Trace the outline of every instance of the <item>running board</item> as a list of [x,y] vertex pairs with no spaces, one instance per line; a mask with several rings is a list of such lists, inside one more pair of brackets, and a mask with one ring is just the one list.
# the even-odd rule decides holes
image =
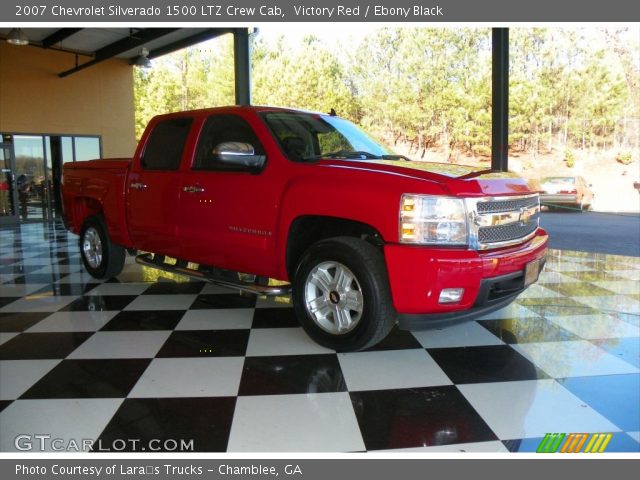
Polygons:
[[[289,284],[275,286],[259,285],[255,283],[241,281],[223,277],[225,272],[228,276],[230,272],[213,269],[209,272],[188,268],[182,265],[184,262],[177,261],[175,265],[171,265],[164,262],[154,261],[153,254],[147,253],[136,256],[135,261],[140,265],[186,276],[200,280],[210,282],[217,285],[250,293],[263,296],[276,296],[287,295],[291,293],[291,285]],[[163,258],[161,255],[157,257]]]

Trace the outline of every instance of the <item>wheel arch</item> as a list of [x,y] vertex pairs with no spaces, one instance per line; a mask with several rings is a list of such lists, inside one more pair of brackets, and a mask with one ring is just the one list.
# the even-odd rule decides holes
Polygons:
[[304,253],[311,245],[320,241],[339,236],[347,236],[362,239],[381,249],[384,244],[384,239],[376,228],[366,223],[351,219],[322,215],[300,215],[293,220],[289,226],[285,251],[286,271],[290,280],[294,277],[297,264]]
[[84,196],[78,196],[71,202],[70,209],[71,209],[70,216],[73,220],[73,229],[74,233],[79,233],[87,219],[95,215],[101,215],[104,217],[102,204],[97,200],[93,198]]

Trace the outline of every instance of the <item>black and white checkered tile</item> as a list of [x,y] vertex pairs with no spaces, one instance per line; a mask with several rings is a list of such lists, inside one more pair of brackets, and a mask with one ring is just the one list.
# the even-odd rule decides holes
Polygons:
[[106,282],[95,281],[82,270],[76,238],[57,224],[29,224],[0,230],[0,451],[14,451],[18,435],[49,435],[65,442],[98,441],[101,449],[141,450],[152,444],[163,449],[164,440],[192,442],[194,451],[304,452],[403,451],[534,451],[546,432],[614,432],[608,451],[640,452],[640,259],[553,250],[539,283],[528,290],[514,304],[481,320],[440,330],[417,332],[394,331],[384,342],[367,352],[339,354],[314,344],[298,326],[287,298],[262,299],[138,267],[130,257],[121,276]]

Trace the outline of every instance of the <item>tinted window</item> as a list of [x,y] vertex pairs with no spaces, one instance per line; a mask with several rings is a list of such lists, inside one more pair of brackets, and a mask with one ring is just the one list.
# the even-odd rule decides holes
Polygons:
[[203,127],[198,144],[193,169],[206,170],[233,171],[245,171],[249,169],[238,166],[220,162],[215,154],[215,150],[218,145],[224,142],[239,142],[251,144],[254,148],[255,155],[265,155],[264,149],[257,136],[249,124],[239,116],[227,114],[228,115],[215,115],[208,118]]
[[142,160],[142,167],[146,170],[178,170],[182,154],[187,137],[193,120],[188,117],[182,117],[163,121],[157,124],[151,133],[144,152]]

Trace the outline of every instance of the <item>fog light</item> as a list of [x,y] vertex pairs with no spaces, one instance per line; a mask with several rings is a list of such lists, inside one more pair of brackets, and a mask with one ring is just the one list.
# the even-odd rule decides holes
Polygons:
[[444,303],[456,303],[460,301],[464,293],[464,288],[449,288],[447,289],[443,289],[440,294],[439,299],[439,303],[443,304]]

